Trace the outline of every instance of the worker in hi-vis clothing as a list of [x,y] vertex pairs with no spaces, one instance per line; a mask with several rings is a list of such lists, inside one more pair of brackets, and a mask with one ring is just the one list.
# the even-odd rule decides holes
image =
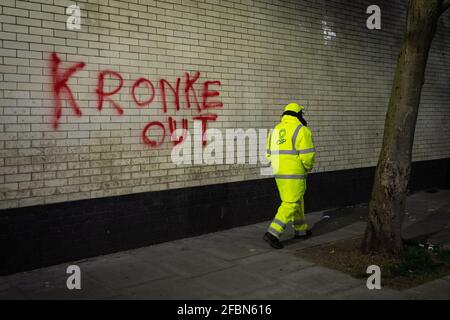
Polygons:
[[267,148],[266,156],[270,162],[279,192],[281,199],[281,204],[263,239],[267,242],[274,248],[279,249],[283,248],[283,244],[278,240],[289,222],[293,223],[296,238],[309,237],[311,233],[304,219],[304,206],[303,197],[306,190],[306,179],[307,175],[313,168],[315,157],[315,149],[313,144],[312,133],[303,117],[303,113],[304,107],[296,103],[290,103],[285,108],[280,123],[273,129],[269,131],[266,144]]

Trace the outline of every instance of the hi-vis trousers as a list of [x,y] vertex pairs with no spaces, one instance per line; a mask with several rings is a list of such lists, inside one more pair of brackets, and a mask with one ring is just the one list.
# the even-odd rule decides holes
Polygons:
[[282,202],[278,209],[277,213],[274,219],[271,223],[267,231],[278,238],[279,238],[284,231],[288,223],[292,222],[294,229],[295,235],[305,235],[308,227],[304,220],[304,206],[303,197],[306,190],[306,175],[276,175],[275,178]]

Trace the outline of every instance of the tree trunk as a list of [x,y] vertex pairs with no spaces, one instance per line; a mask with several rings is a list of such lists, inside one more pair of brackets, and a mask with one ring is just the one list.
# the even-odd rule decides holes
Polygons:
[[398,257],[402,249],[401,225],[403,221],[405,202],[411,167],[411,158],[413,142],[422,86],[424,82],[425,71],[429,49],[436,30],[438,18],[448,5],[448,1],[436,0],[410,0],[407,13],[405,34],[401,46],[385,122],[383,142],[376,171],[369,208],[368,222],[362,246],[363,253],[380,253]]

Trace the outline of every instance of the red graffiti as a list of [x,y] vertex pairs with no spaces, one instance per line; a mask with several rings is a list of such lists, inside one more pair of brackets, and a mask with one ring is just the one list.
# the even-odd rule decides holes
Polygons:
[[172,139],[171,139],[175,146],[176,145],[182,142],[183,142],[186,137],[188,128],[188,120],[186,119],[182,119],[182,124],[183,132],[182,136],[177,138],[173,136],[177,128],[176,127],[176,121],[171,118],[173,117],[169,117],[168,119],[169,123],[169,128],[171,136]]
[[[134,101],[138,106],[142,107],[151,104],[155,96],[155,89],[151,81],[145,78],[140,78],[133,84],[131,93]],[[141,101],[138,100],[136,96],[135,91],[141,84],[145,84],[151,91],[152,92],[150,96],[147,100]]]
[[176,110],[178,111],[180,108],[179,90],[181,78],[177,78],[176,85],[176,89],[173,88],[173,87],[167,80],[163,79],[160,80],[161,96],[162,96],[163,108],[164,113],[168,112],[167,111],[167,100],[165,87],[166,83],[170,88],[174,94]]
[[197,116],[193,117],[194,120],[201,120],[202,122],[202,144],[203,146],[207,144],[206,135],[207,125],[207,121],[216,121],[217,117],[217,115],[213,114],[209,115],[205,115]]
[[[102,111],[103,103],[106,99],[111,103],[119,115],[122,115],[124,112],[118,103],[109,98],[111,96],[119,92],[123,85],[123,79],[121,75],[117,72],[108,70],[104,70],[99,73],[98,79],[98,83],[96,91],[98,99],[97,104],[98,110]],[[104,82],[106,76],[114,77],[119,80],[119,85],[113,90],[109,92],[104,92]]]
[[[149,123],[143,128],[142,134],[143,142],[147,145],[151,147],[159,147],[164,141],[166,131],[164,126],[161,122],[157,121],[154,121]],[[151,127],[155,127],[153,126],[159,126],[162,130],[162,137],[160,141],[156,141],[149,138],[147,133]]]
[[60,76],[59,67],[61,61],[56,53],[51,53],[51,68],[52,87],[54,102],[54,110],[55,114],[53,124],[54,129],[58,129],[59,121],[62,115],[62,110],[61,91],[64,90],[68,98],[68,102],[73,110],[77,116],[81,116],[82,114],[81,110],[78,106],[75,100],[72,92],[67,82],[72,75],[77,71],[84,68],[86,63],[80,62],[74,65],[69,68]]
[[191,81],[189,73],[186,73],[186,74],[185,97],[188,109],[189,108],[191,108],[190,93],[193,95],[195,103],[197,106],[199,112],[201,111],[201,107],[198,101],[197,95],[195,90],[193,86],[200,76],[200,72],[196,71],[198,72],[195,72],[193,77]]
[[203,87],[203,109],[216,108],[220,108],[223,106],[222,102],[218,101],[208,103],[206,99],[219,96],[219,91],[209,91],[209,85],[221,85],[221,81],[205,81]]
[[[184,96],[180,93],[181,79],[179,76],[174,85],[165,79],[159,79],[158,83],[162,101],[162,111],[167,114],[168,108],[168,97],[167,92],[171,91],[175,108],[175,113],[181,109],[181,99],[185,98],[183,105],[189,110],[193,104],[197,107],[198,116],[193,116],[193,121],[198,120],[202,122],[202,144],[206,146],[206,130],[208,121],[216,121],[218,115],[214,114],[200,114],[206,110],[213,108],[222,108],[223,104],[218,98],[220,94],[219,91],[210,89],[211,85],[221,86],[221,82],[217,80],[213,81],[204,81],[202,87],[201,92],[197,92],[195,86],[198,82],[200,77],[200,72],[196,71],[192,75],[187,72],[185,73],[184,88]],[[84,68],[86,64],[82,62],[77,63],[63,72],[59,70],[61,60],[56,53],[51,53],[51,64],[52,88],[54,103],[55,116],[53,122],[54,129],[58,129],[58,124],[62,114],[62,91],[66,92],[66,97],[73,110],[77,116],[81,116],[82,113],[76,102],[72,91],[67,82],[74,73],[79,70]],[[101,70],[98,75],[96,92],[97,98],[97,108],[101,113],[105,101],[109,102],[114,108],[118,115],[123,115],[125,111],[117,101],[113,101],[112,96],[119,93],[124,85],[124,81],[123,77],[119,72],[108,70]],[[136,107],[150,106],[154,102],[156,95],[156,90],[151,80],[144,77],[140,77],[132,83],[130,92],[131,98]],[[150,121],[142,131],[142,139],[144,143],[150,147],[158,147],[164,142],[166,133],[166,127],[161,121]],[[183,135],[177,137],[173,136],[177,128],[177,124],[173,117],[169,115],[168,120],[168,127],[171,137],[171,141],[175,145],[185,141],[188,128],[188,119],[183,118],[181,121],[181,126],[183,130]],[[149,133],[151,128],[160,129],[162,133],[161,137],[157,140],[149,138]],[[113,79],[118,80],[118,84],[110,92],[105,89],[110,87],[104,83],[108,79]],[[142,100],[138,99],[137,89],[144,90],[145,87],[148,91],[148,98]],[[199,96],[203,98],[199,101]]]

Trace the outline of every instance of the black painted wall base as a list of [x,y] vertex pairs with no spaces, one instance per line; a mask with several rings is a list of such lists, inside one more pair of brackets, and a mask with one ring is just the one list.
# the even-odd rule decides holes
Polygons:
[[[4,210],[0,211],[0,274],[2,275],[119,251],[264,221],[273,217],[279,204],[279,198],[274,179],[265,179],[129,195]],[[365,202],[369,199],[372,183],[374,168],[360,168],[349,170],[311,174],[308,179],[307,192],[305,198],[307,212]],[[413,163],[411,190],[450,186],[450,159],[445,159]]]

